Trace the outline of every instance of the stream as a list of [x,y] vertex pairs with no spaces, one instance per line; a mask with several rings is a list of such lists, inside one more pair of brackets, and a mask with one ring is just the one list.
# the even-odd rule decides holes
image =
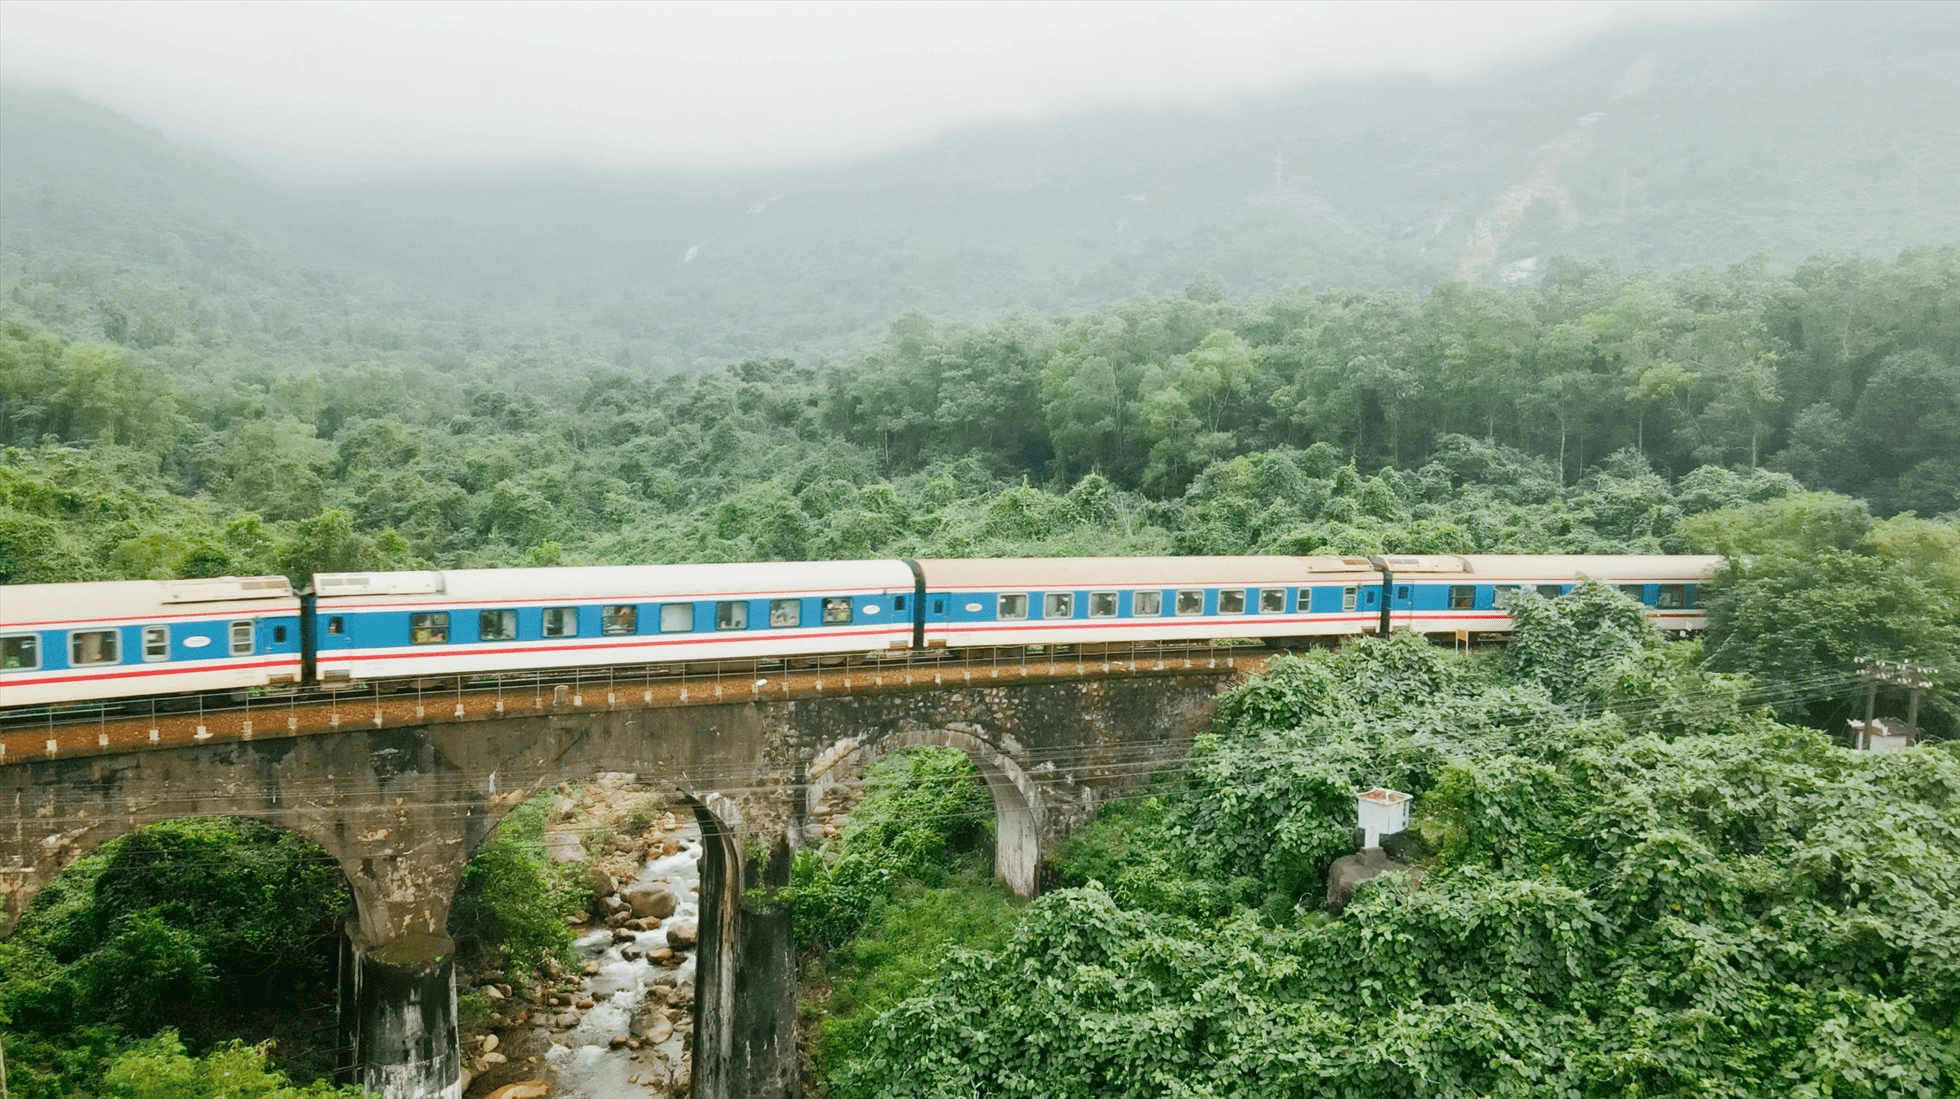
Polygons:
[[[546,990],[519,1024],[504,1030],[500,1049],[509,1063],[497,1063],[467,1095],[496,1095],[514,1080],[545,1080],[552,1099],[686,1096],[689,1089],[699,907],[700,833],[689,813],[663,818],[664,849],[679,846],[676,852],[645,859],[631,879],[618,879],[615,891],[594,907],[613,914],[578,929],[576,947],[583,962],[575,991]],[[673,906],[663,917],[649,914],[667,909],[661,891],[671,894]],[[476,1049],[465,1060],[483,1055]]]

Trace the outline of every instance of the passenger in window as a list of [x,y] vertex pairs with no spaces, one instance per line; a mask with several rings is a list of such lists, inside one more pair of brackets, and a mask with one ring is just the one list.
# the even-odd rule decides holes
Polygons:
[[411,618],[411,641],[417,644],[446,643],[450,618],[446,612],[426,612],[413,614]]
[[602,631],[610,635],[625,635],[637,633],[637,607],[633,605],[611,605],[604,608],[602,614]]
[[4,643],[4,667],[9,668],[35,668],[39,666],[38,649],[38,639],[31,637],[7,638]]

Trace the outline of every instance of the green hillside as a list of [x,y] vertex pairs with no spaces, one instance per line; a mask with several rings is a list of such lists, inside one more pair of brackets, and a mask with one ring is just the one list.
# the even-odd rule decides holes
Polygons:
[[119,116],[59,95],[10,89],[0,99],[0,287],[21,309],[68,335],[149,347],[174,343],[315,352],[349,359],[414,348],[456,351],[520,340],[588,344],[622,366],[684,367],[757,355],[836,356],[861,348],[906,308],[976,320],[1013,308],[1068,312],[1182,287],[1206,272],[1235,294],[1295,285],[1423,289],[1446,277],[1493,284],[1534,279],[1555,254],[1660,271],[1762,255],[1787,264],[1816,253],[1892,256],[1906,246],[1960,239],[1960,12],[1930,9],[1780,9],[1685,36],[1630,38],[1445,86],[1414,79],[1309,88],[1212,111],[1122,110],[956,133],[926,145],[852,163],[732,175],[622,179],[545,173],[311,189],[277,183],[215,156],[189,152]]

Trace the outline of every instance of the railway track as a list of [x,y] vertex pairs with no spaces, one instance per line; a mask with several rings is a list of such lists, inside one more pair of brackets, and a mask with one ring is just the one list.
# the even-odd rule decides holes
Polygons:
[[0,715],[0,766],[200,744],[265,740],[355,729],[378,729],[582,712],[754,702],[1063,680],[1202,673],[1248,675],[1279,650],[1255,645],[1081,646],[1028,650],[935,651],[900,657],[882,656],[831,663],[766,660],[619,669],[594,669],[416,682],[374,682],[343,690],[309,690],[259,694],[237,699],[140,699],[114,706],[20,711]]

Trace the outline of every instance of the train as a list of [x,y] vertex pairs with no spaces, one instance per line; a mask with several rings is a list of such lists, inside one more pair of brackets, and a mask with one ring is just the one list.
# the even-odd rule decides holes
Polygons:
[[1502,599],[1519,588],[1556,598],[1589,577],[1621,588],[1664,630],[1689,633],[1706,629],[1701,588],[1722,559],[1710,556],[1332,555],[1013,559],[938,559],[440,570],[315,574],[301,591],[281,576],[0,586],[0,710],[285,690],[333,690],[651,665],[940,657],[985,650],[1255,641],[1281,647],[1399,629],[1440,636],[1501,636],[1512,627]]

